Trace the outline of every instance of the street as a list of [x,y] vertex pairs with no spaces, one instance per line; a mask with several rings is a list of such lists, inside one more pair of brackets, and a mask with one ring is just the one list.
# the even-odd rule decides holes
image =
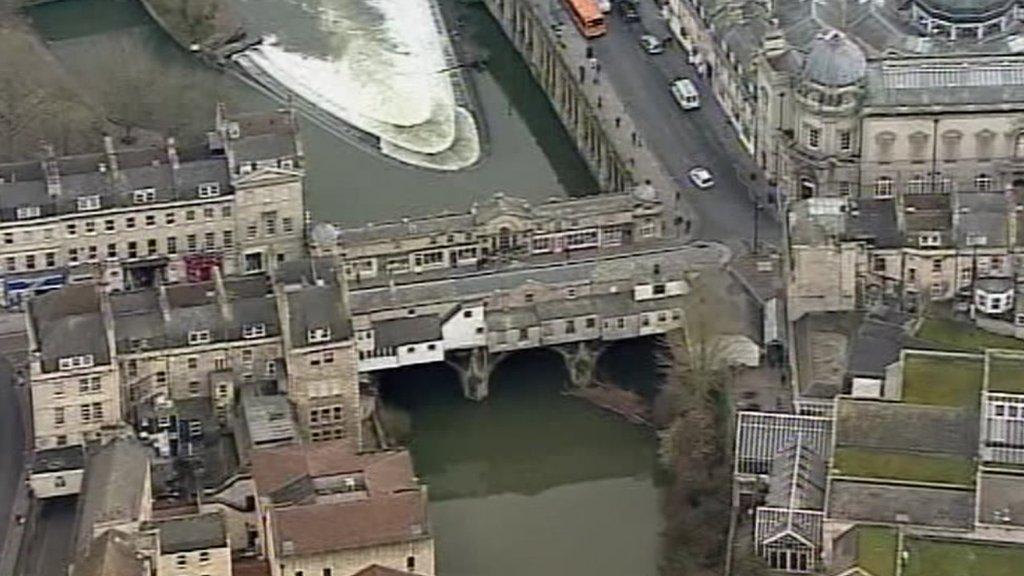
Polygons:
[[[608,34],[591,42],[601,67],[601,81],[611,81],[641,132],[641,146],[650,147],[681,188],[697,217],[692,232],[695,237],[735,244],[736,240],[752,242],[754,233],[754,189],[764,202],[765,183],[762,175],[742,146],[707,84],[686,61],[686,53],[675,40],[667,43],[664,54],[647,55],[639,45],[639,37],[647,32],[663,40],[669,36],[668,26],[661,18],[655,2],[643,0],[640,4],[641,22],[626,23],[614,12],[608,15]],[[701,98],[701,109],[683,112],[669,92],[671,80],[688,77],[697,85]],[[759,217],[759,242],[778,244],[781,234],[779,223],[774,219],[775,206],[765,205]],[[708,190],[697,190],[687,178],[686,172],[695,166],[703,166],[713,173],[717,185]],[[756,173],[758,178],[752,182],[750,176]]]
[[62,576],[66,574],[72,551],[76,521],[76,497],[70,496],[42,501],[41,507],[31,539],[22,553],[21,576]]
[[25,444],[21,407],[13,381],[13,368],[6,358],[0,356],[0,548],[4,554],[16,552],[12,550],[6,550],[4,544],[14,523],[12,514],[23,472]]

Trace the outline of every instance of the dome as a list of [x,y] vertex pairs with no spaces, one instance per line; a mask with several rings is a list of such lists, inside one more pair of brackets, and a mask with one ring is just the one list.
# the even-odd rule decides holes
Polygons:
[[1013,8],[1015,0],[914,0],[914,4],[921,10],[933,18],[951,24],[957,24],[984,23],[1005,15]]
[[819,35],[813,40],[805,63],[804,72],[805,78],[814,83],[830,87],[842,87],[856,84],[864,77],[866,69],[866,59],[862,50],[842,33],[838,31],[832,30]]

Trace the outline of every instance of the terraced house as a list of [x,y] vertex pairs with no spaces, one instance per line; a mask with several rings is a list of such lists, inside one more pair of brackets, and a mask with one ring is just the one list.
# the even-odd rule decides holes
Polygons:
[[664,238],[664,211],[661,203],[641,192],[570,199],[555,199],[538,204],[500,194],[485,202],[476,203],[465,213],[448,213],[340,229],[325,228],[312,239],[314,253],[335,255],[345,260],[346,273],[350,280],[362,282],[391,276],[461,268],[473,269],[491,262],[504,262],[536,256],[558,255],[648,244]]
[[102,279],[110,289],[130,289],[154,285],[155,281],[206,280],[214,266],[229,274],[264,273],[280,262],[301,256],[304,249],[303,155],[294,118],[287,112],[230,117],[219,107],[215,126],[204,145],[179,147],[172,138],[163,147],[119,149],[112,138],[105,138],[105,153],[57,158],[48,147],[39,162],[0,165],[0,303],[15,307],[25,296],[46,291],[83,279]]
[[136,423],[142,406],[199,399],[208,400],[221,423],[231,418],[237,389],[261,385],[287,395],[305,437],[314,441],[345,437],[359,440],[357,359],[343,281],[334,275],[334,268],[303,259],[280,264],[273,278],[267,274],[222,278],[215,267],[211,281],[109,293],[95,284],[72,285],[31,300],[29,308],[31,386],[35,442],[37,450],[110,438],[126,422]]
[[[1024,355],[1017,351],[991,349],[981,355],[905,349],[884,376],[871,385],[854,384],[838,389],[831,414],[823,416],[741,414],[736,469],[740,487],[759,475],[768,488],[764,502],[755,506],[754,545],[772,568],[798,573],[821,571],[834,576],[885,576],[898,574],[959,575],[1007,574],[1024,556],[1024,477],[1021,473],[1024,411]],[[750,462],[759,455],[760,467],[752,468]],[[820,428],[827,422],[831,428],[826,435]],[[775,449],[769,460],[767,447]]]

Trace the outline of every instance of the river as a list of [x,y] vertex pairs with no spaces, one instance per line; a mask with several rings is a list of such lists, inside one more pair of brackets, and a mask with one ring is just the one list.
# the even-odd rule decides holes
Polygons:
[[[601,576],[654,576],[658,560],[659,494],[653,477],[655,444],[652,434],[559,393],[566,379],[558,359],[546,354],[523,354],[500,364],[491,382],[491,397],[479,404],[462,399],[453,375],[444,368],[408,370],[388,375],[382,389],[386,401],[409,411],[414,433],[411,447],[418,473],[430,487],[432,525],[436,537],[438,573],[447,576],[539,576],[573,574]],[[486,126],[488,156],[475,168],[457,173],[423,172],[357,149],[307,122],[301,135],[307,158],[307,203],[315,219],[353,223],[463,208],[500,190],[538,202],[549,197],[593,193],[597,188],[546,100],[482,5],[444,0],[459,18],[458,35],[467,53],[488,59],[487,68],[473,75]],[[238,109],[266,108],[273,104],[242,83],[202,67],[168,41],[133,0],[62,0],[30,11],[36,27],[71,73],[87,75],[101,65],[105,45],[128,40],[149,63],[192,82],[212,85]],[[611,379],[650,390],[653,377],[648,343],[625,345],[605,365]]]

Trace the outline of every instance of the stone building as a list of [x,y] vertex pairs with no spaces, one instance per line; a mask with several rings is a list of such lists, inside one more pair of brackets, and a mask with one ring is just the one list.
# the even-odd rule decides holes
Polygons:
[[379,573],[382,568],[431,576],[434,572],[434,543],[428,522],[426,490],[416,481],[409,453],[403,450],[366,453],[357,452],[344,440],[305,446],[294,445],[256,450],[252,453],[252,473],[254,481],[261,556],[267,559],[273,576],[294,576],[298,574],[342,576]]
[[447,213],[417,218],[408,218],[398,222],[373,223],[358,227],[325,231],[325,238],[314,237],[312,250],[317,254],[333,254],[345,260],[346,275],[353,282],[400,275],[458,268],[477,268],[489,262],[499,262],[533,256],[563,254],[584,250],[600,250],[653,242],[664,237],[663,206],[658,200],[642,198],[640,194],[616,194],[570,199],[553,199],[538,205],[497,193],[491,200],[474,204],[467,213]]
[[32,300],[29,307],[33,423],[37,449],[102,439],[104,431],[114,432],[122,422],[136,422],[140,407],[157,401],[183,401],[207,397],[222,423],[231,419],[237,389],[264,383],[289,397],[304,435],[313,440],[345,437],[359,439],[357,359],[347,307],[343,278],[336,277],[333,267],[317,261],[293,260],[279,266],[276,274],[224,277],[214,268],[211,280],[190,284],[165,285],[111,294],[94,284],[72,285]]
[[140,534],[149,538],[140,542],[142,548],[148,548],[155,561],[157,576],[171,575],[178,576],[232,576],[231,548],[224,518],[220,513],[205,513],[155,519],[140,526]]
[[209,279],[210,268],[219,266],[227,274],[262,273],[273,269],[277,262],[301,257],[304,253],[303,154],[294,117],[288,112],[227,117],[221,105],[205,146],[178,147],[172,138],[161,148],[118,149],[111,137],[106,139],[104,153],[58,158],[47,150],[40,162],[0,165],[0,301],[7,306],[17,305],[26,296],[50,290],[83,279],[103,279],[111,289],[134,289],[162,282]]
[[1018,53],[1019,22],[1014,2],[964,3],[930,0],[859,2],[854,0],[780,1],[669,0],[669,23],[757,162],[776,184],[781,200],[825,195],[889,199],[899,194],[999,191],[1024,184],[1021,162],[1024,154],[1024,59]]

